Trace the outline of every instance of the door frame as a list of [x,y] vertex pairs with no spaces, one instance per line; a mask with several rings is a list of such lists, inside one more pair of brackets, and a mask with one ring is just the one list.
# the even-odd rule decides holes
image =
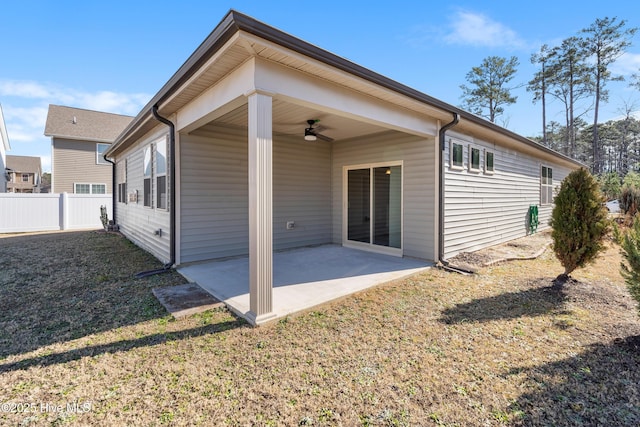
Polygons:
[[[342,212],[342,246],[367,251],[402,257],[404,244],[404,167],[402,159],[393,161],[369,163],[343,166],[342,182],[343,207]],[[374,168],[385,166],[401,166],[401,179],[400,183],[401,187],[400,202],[400,231],[401,235],[400,244],[400,248],[394,248],[385,246],[377,245],[372,242],[372,229],[374,221],[370,221],[370,243],[348,240],[348,170],[369,169],[373,172]],[[371,172],[370,187],[369,213],[372,213],[374,200],[373,194],[374,174]],[[373,219],[373,214],[369,216]]]

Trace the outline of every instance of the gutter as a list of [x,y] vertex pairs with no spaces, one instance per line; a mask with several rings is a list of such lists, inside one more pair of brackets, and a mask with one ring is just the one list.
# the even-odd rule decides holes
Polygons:
[[458,267],[450,265],[449,261],[444,258],[444,177],[444,153],[446,145],[445,138],[445,132],[459,123],[460,116],[457,112],[453,112],[453,120],[442,127],[439,131],[439,143],[440,147],[439,154],[439,214],[438,222],[439,222],[438,260],[439,264],[445,269],[462,274],[473,274],[474,272]]
[[116,164],[112,160],[108,159],[105,152],[103,155],[103,159],[108,162],[112,164],[112,216],[113,216],[112,220],[114,227],[117,223],[116,218]]

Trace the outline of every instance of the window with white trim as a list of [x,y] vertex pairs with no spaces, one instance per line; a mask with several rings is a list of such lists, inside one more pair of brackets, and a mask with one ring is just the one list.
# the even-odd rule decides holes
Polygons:
[[29,182],[29,174],[22,174],[22,178],[21,176],[22,182]]
[[118,187],[118,202],[123,203],[127,203],[127,158],[123,161],[119,162],[117,167],[119,180]]
[[450,140],[450,168],[452,169],[463,170],[463,145],[459,143],[453,142],[453,140]]
[[146,207],[152,207],[152,168],[153,170],[152,161],[152,145],[150,144],[144,148],[143,153],[143,174],[144,178],[143,187],[143,205]]
[[494,153],[493,151],[485,150],[485,157],[484,170],[485,174],[493,174],[494,172]]
[[541,166],[540,192],[540,201],[541,205],[547,205],[553,203],[553,175],[552,168],[545,166]]
[[160,209],[167,209],[167,142],[165,137],[155,143],[155,162],[156,170],[155,168],[156,191],[156,207]]
[[106,194],[106,184],[96,183],[74,183],[74,194]]
[[103,156],[104,152],[109,148],[110,144],[101,143],[97,143],[96,146],[96,164],[106,165],[111,164],[105,160]]
[[480,150],[479,148],[470,146],[469,149],[469,170],[472,171],[476,172],[480,172]]

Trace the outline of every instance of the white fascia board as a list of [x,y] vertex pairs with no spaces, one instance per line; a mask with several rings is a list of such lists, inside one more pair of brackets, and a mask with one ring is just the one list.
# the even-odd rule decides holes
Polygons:
[[254,81],[255,68],[254,61],[252,60],[246,62],[213,86],[208,89],[177,112],[176,127],[177,131],[188,133],[237,108],[247,102],[245,94],[252,92],[255,86]]
[[435,119],[394,105],[365,94],[316,78],[304,73],[264,60],[255,60],[255,85],[257,90],[272,93],[275,97],[297,104],[366,122],[383,127],[423,137],[431,137],[437,133],[437,123]]

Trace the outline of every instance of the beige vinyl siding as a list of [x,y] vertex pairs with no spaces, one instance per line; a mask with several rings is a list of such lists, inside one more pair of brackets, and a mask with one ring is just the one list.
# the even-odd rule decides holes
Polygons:
[[[247,148],[248,144],[246,130],[207,127],[205,131],[199,131],[198,136],[181,134],[181,263],[248,254],[248,169]],[[329,243],[331,238],[330,183],[330,145],[325,143],[306,143],[300,138],[293,138],[275,135],[273,150],[273,235],[274,249],[278,250],[309,245]],[[295,221],[295,227],[291,230],[286,229],[286,221]]]
[[61,193],[65,192],[70,193],[74,193],[74,183],[82,183],[105,184],[107,189],[108,195],[112,193],[112,164],[96,164],[96,142],[55,138],[53,140],[53,157],[54,161],[52,166],[53,184],[52,192],[57,193]]
[[[165,263],[170,261],[170,214],[168,210],[145,207],[143,205],[143,148],[166,134],[166,130],[162,129],[151,136],[144,139],[119,156],[116,165],[116,176],[124,177],[126,172],[121,169],[126,165],[127,195],[138,193],[138,200],[125,203],[116,203],[117,222],[122,233],[135,244],[146,250]],[[162,235],[154,234],[161,229]],[[154,187],[152,178],[152,191]]]
[[[464,251],[472,251],[525,236],[527,232],[527,217],[530,204],[539,206],[539,230],[546,229],[553,205],[540,206],[540,169],[543,164],[553,168],[554,187],[558,185],[571,170],[566,167],[490,143],[452,138],[454,142],[463,144],[463,171],[449,168],[449,153],[451,145],[447,137],[445,160],[445,259]],[[480,173],[469,171],[469,145],[481,149]],[[494,151],[494,174],[484,173],[484,150]]]
[[403,161],[403,256],[432,260],[436,259],[435,244],[436,195],[435,152],[435,139],[426,139],[394,132],[386,133],[356,140],[334,143],[332,174],[332,182],[333,242],[342,244],[343,198],[343,166],[392,161]]

